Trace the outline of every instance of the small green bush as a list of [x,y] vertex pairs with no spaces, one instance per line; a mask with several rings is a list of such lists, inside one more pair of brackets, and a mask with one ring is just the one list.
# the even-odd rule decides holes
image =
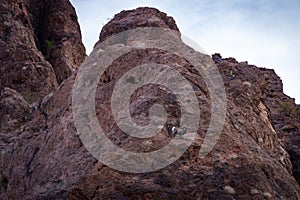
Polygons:
[[53,47],[53,41],[52,40],[48,40],[48,39],[44,41],[44,47],[46,47],[46,49],[52,49]]
[[43,45],[46,49],[46,59],[49,59],[50,58],[50,54],[52,49],[54,45],[54,42],[51,40],[47,40],[49,39],[45,40]]
[[34,92],[29,89],[27,89],[23,96],[24,99],[30,104],[39,100],[39,98],[38,94]]
[[279,103],[280,107],[280,112],[285,115],[285,116],[292,117],[293,113],[295,112],[296,108],[293,102],[291,101],[287,101],[285,102],[281,102]]
[[136,84],[136,81],[134,77],[132,76],[131,76],[127,79],[127,83],[128,82],[132,84]]
[[295,119],[300,119],[300,108],[296,108],[294,109],[293,109],[292,113],[291,113],[293,117],[297,118]]

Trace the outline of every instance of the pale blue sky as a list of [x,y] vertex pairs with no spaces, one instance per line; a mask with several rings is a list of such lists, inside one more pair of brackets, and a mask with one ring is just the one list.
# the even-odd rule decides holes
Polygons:
[[117,13],[123,10],[133,9],[142,6],[155,7],[173,17],[176,21],[181,33],[193,40],[205,50],[208,54],[219,53],[224,57],[234,57],[239,61],[246,61],[257,66],[275,69],[276,73],[282,78],[284,86],[284,92],[291,97],[296,98],[296,102],[300,105],[300,69],[299,65],[300,61],[300,0],[259,0],[255,1],[251,0],[189,0],[185,1],[179,0],[104,0],[99,1],[95,0],[71,0],[77,12],[85,46],[89,55],[94,45],[98,40],[99,34],[103,25]]

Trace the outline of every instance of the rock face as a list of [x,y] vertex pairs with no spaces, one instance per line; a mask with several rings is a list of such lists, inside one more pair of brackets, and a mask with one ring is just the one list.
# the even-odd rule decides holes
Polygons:
[[4,87],[10,87],[23,95],[26,100],[30,103],[37,101],[57,88],[59,83],[69,76],[81,63],[85,57],[85,49],[81,41],[81,36],[75,11],[71,4],[67,0],[57,1],[44,0],[40,1],[30,0],[31,1],[3,0],[0,6],[1,19],[0,32],[0,88],[2,91]]
[[[79,28],[74,28],[74,35],[68,36],[66,42],[56,38],[70,26],[71,21],[62,20],[60,25],[56,24],[63,16],[70,17],[69,12],[76,16],[71,7],[64,12],[58,9],[54,1],[39,1],[36,6],[22,7],[42,14],[44,10],[39,5],[50,5],[53,19],[42,23],[53,24],[56,30],[46,28],[35,31],[47,34],[37,43],[36,33],[31,30],[30,40],[24,52],[30,49],[34,52],[24,59],[31,67],[35,54],[43,65],[44,79],[39,79],[42,86],[38,94],[42,100],[29,106],[24,90],[32,85],[30,76],[21,84],[14,84],[6,80],[7,74],[1,73],[1,86],[15,89],[4,88],[1,94],[0,103],[1,121],[5,126],[0,133],[0,199],[160,199],[300,199],[298,154],[299,156],[299,120],[298,115],[299,109],[289,97],[285,96],[282,91],[282,83],[273,70],[259,68],[244,62],[239,62],[232,58],[224,59],[218,54],[212,56],[223,78],[227,97],[227,107],[225,124],[217,144],[211,152],[203,159],[198,156],[212,114],[210,108],[211,102],[208,86],[190,62],[177,54],[153,48],[149,49],[137,49],[119,57],[108,67],[99,81],[96,92],[96,110],[99,122],[108,138],[116,145],[134,152],[150,152],[158,149],[171,141],[167,124],[158,135],[149,139],[138,139],[127,135],[117,127],[112,115],[109,98],[118,80],[129,70],[141,64],[150,63],[165,64],[179,72],[189,80],[197,96],[200,112],[199,128],[197,132],[197,137],[192,144],[178,160],[164,168],[154,172],[137,174],[117,171],[101,163],[90,154],[80,140],[74,122],[72,107],[72,89],[75,81],[76,73],[63,80],[66,74],[59,68],[70,69],[80,63],[84,57]],[[149,108],[157,102],[165,105],[168,121],[176,124],[180,115],[180,104],[171,92],[165,88],[150,84],[139,88],[131,97],[129,106],[132,118],[138,123],[145,124],[149,121]],[[138,27],[160,27],[179,32],[173,19],[155,9],[149,8],[141,8],[134,10],[121,12],[105,26],[100,35],[101,42],[113,34]],[[62,49],[51,55],[50,64],[45,58],[49,54],[39,50],[44,39],[51,40]],[[2,50],[1,61],[16,66],[20,64]],[[110,48],[127,48],[135,44],[130,41],[124,44],[114,44]],[[213,62],[208,55],[199,54],[199,60],[209,64]],[[78,44],[72,55],[66,53],[71,41]],[[14,68],[16,79],[24,72],[20,68]],[[16,30],[25,31],[24,22],[15,21],[16,26],[24,27]],[[101,51],[99,41],[95,47],[94,54]],[[3,40],[1,44],[8,46],[14,45]],[[164,43],[154,38],[151,43]],[[1,69],[11,69],[2,64]],[[14,7],[17,3],[6,4]],[[287,106],[283,103],[291,100]],[[175,137],[176,142],[183,141]],[[132,83],[138,80],[129,79]],[[30,20],[34,16],[28,14]],[[22,124],[16,123],[23,119]]]
[[299,137],[300,115],[300,106],[295,104],[295,99],[291,98],[283,93],[283,87],[282,80],[276,74],[273,69],[259,68],[253,66],[249,67],[249,65],[245,62],[239,63],[231,58],[227,59],[223,59],[219,54],[214,54],[212,57],[218,66],[232,66],[229,73],[227,70],[229,77],[233,75],[238,77],[241,76],[246,77],[248,82],[257,82],[260,88],[259,92],[260,92],[259,98],[263,101],[268,111],[270,119],[272,126],[276,132],[279,140],[283,145],[289,154],[293,167],[293,174],[297,181],[300,182],[300,177],[299,158],[300,154],[299,149],[300,145],[299,143],[300,139]]
[[53,67],[58,83],[60,83],[71,75],[83,61],[85,58],[85,49],[82,43],[80,29],[75,11],[75,10],[68,0],[61,1],[57,0],[52,1],[48,0],[40,1],[35,0],[30,3],[35,6],[31,6],[32,19],[32,23],[35,33],[36,45]]
[[290,156],[290,159],[293,165],[293,173],[299,184],[300,182],[300,168],[299,161],[300,153],[299,149],[300,145],[300,110],[300,106],[295,104],[295,99],[291,98],[283,93],[283,88],[281,79],[275,74],[273,70],[268,70],[264,69],[264,74],[266,78],[266,85],[265,94],[266,104],[269,109],[273,125],[279,137],[282,141],[286,150],[287,150]]
[[2,92],[1,96],[0,97],[1,101],[0,102],[0,115],[2,116],[0,122],[0,130],[3,131],[8,131],[8,130],[12,131],[18,128],[21,124],[25,124],[30,118],[32,118],[31,114],[31,110],[30,106],[27,101],[23,98],[24,97],[14,90],[7,88],[5,88]]
[[100,34],[99,41],[101,42],[103,41],[112,35],[115,34],[131,29],[141,27],[159,27],[176,31],[180,32],[179,31],[179,30],[174,19],[173,18],[168,16],[164,13],[154,8],[145,8],[141,7],[136,9],[135,12],[129,11],[123,11],[118,14],[109,22],[104,26]]
[[[63,80],[69,77],[85,58],[85,49],[82,43],[80,30],[75,10],[68,0],[58,1],[44,0],[40,1],[32,0],[2,0],[0,6],[0,113],[1,117],[0,122],[0,144],[1,164],[0,175],[1,199],[20,198],[29,198],[34,194],[31,192],[27,193],[23,186],[27,187],[24,181],[26,181],[23,177],[25,170],[27,175],[31,173],[29,168],[37,151],[42,143],[35,141],[35,139],[41,137],[40,133],[45,132],[48,117],[46,112],[42,110],[42,98],[45,101],[50,98]],[[14,155],[14,159],[20,159],[19,161],[15,160],[8,161],[13,153],[17,149],[19,156]],[[18,151],[26,147],[27,153]],[[10,187],[11,184],[17,187],[17,191]],[[22,194],[32,194],[27,197]],[[18,177],[11,179],[12,175]],[[22,142],[24,146],[20,148]],[[17,182],[21,180],[21,185]]]

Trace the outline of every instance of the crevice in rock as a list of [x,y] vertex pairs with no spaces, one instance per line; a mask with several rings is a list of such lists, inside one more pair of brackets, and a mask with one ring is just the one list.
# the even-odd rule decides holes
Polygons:
[[6,190],[8,186],[9,181],[7,177],[2,174],[0,182],[0,187],[2,187]]
[[32,156],[29,160],[26,165],[26,175],[29,176],[32,172],[30,169],[31,164],[33,161],[40,148],[39,147],[35,147],[34,151],[33,152]]
[[[82,43],[80,29],[75,11],[71,4],[65,0],[57,2],[55,1],[40,1],[32,0],[33,8],[38,8],[40,9],[31,10],[32,21],[34,33],[35,43],[37,48],[42,54],[45,60],[49,62],[54,70],[59,85],[64,80],[69,77],[82,62],[85,58],[85,49]],[[57,4],[62,4],[59,6],[55,5]],[[66,12],[62,9],[66,9]]]
[[[49,7],[45,3],[44,1],[40,1],[38,6],[40,7],[40,8],[36,14],[33,14],[33,20],[32,18],[33,24],[34,36],[35,42],[37,49],[41,52],[45,59],[46,60],[54,67],[53,64],[53,59],[51,58],[51,54],[55,45],[54,46],[53,36],[48,33],[45,26],[47,18],[48,18],[49,14]],[[59,83],[62,81],[58,81]]]

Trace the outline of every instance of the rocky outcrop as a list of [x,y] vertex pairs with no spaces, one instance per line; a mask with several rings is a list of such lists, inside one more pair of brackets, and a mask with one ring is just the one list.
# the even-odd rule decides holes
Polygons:
[[85,49],[82,43],[81,35],[77,17],[75,10],[68,0],[52,0],[54,1],[47,0],[41,1],[33,0],[30,5],[32,16],[32,25],[34,29],[36,45],[43,54],[46,60],[50,62],[55,72],[58,83],[60,83],[71,75],[83,61],[85,58]]
[[106,24],[101,31],[99,38],[99,42],[103,41],[114,34],[120,33],[120,32],[136,28],[149,27],[159,27],[176,31],[180,32],[179,31],[179,30],[174,19],[173,18],[168,16],[164,13],[154,8],[146,8],[140,7],[142,8],[137,8],[134,12],[130,11],[123,11],[118,14],[115,15],[113,19]]
[[1,96],[0,97],[0,117],[1,115],[0,124],[0,131],[11,131],[15,130],[21,126],[21,125],[26,123],[31,117],[32,119],[31,112],[31,108],[27,101],[23,98],[24,97],[14,90],[7,88],[5,88],[2,92]]
[[81,63],[85,57],[85,49],[81,41],[81,36],[75,11],[71,4],[66,0],[57,2],[48,0],[37,1],[33,0],[27,1],[8,0],[10,1],[2,0],[0,7],[1,20],[0,31],[0,91],[5,87],[9,87],[22,94],[29,103],[35,102],[56,89],[59,83],[72,74],[72,73]]
[[[218,66],[233,66],[228,70],[226,72],[229,78],[234,80],[241,76],[251,83],[256,82],[260,89],[256,91],[259,97],[266,107],[272,128],[276,133],[278,139],[289,154],[292,165],[293,174],[297,181],[300,182],[300,177],[299,158],[300,154],[299,150],[300,146],[299,130],[300,124],[300,106],[295,104],[295,99],[288,96],[283,93],[283,84],[281,79],[276,75],[275,70],[263,68],[258,68],[252,65],[248,66],[247,62],[238,63],[235,59],[229,58],[222,59],[221,54],[214,54],[212,57]],[[224,68],[219,67],[221,71]]]
[[[256,67],[245,62],[239,62],[232,58],[224,59],[218,54],[212,55],[224,81],[227,99],[227,105],[225,125],[217,143],[209,154],[204,158],[199,158],[199,152],[207,131],[212,112],[210,108],[212,100],[206,82],[189,61],[175,53],[154,48],[133,50],[119,57],[107,68],[97,85],[95,100],[95,107],[99,122],[109,140],[123,149],[135,152],[151,152],[163,147],[171,141],[168,128],[168,123],[177,123],[180,116],[180,103],[170,90],[152,83],[139,88],[132,95],[129,102],[130,113],[135,122],[142,124],[149,122],[149,108],[156,103],[164,105],[167,115],[167,123],[162,129],[157,135],[148,139],[135,138],[127,135],[117,126],[114,120],[110,104],[110,97],[119,79],[127,72],[137,66],[148,63],[164,64],[176,70],[190,82],[198,100],[200,111],[199,127],[196,138],[191,145],[177,161],[158,171],[137,174],[117,171],[96,160],[87,150],[81,141],[75,126],[72,105],[72,90],[75,82],[76,74],[63,81],[53,93],[49,91],[38,104],[31,105],[34,109],[30,110],[23,93],[13,85],[8,85],[16,90],[6,89],[2,94],[0,100],[6,113],[13,113],[4,119],[5,124],[11,119],[19,119],[11,110],[14,105],[19,105],[16,112],[31,117],[23,121],[21,125],[13,124],[0,132],[0,199],[153,199],[300,199],[300,189],[293,175],[297,175],[296,157],[291,154],[292,164],[289,155],[283,147],[295,137],[290,133],[290,141],[282,136],[297,130],[297,119],[293,118],[295,123],[284,124],[285,128],[277,124],[286,122],[288,116],[277,113],[275,102],[282,102],[277,97],[283,95],[279,79],[273,71]],[[134,10],[121,12],[105,26],[100,35],[100,41],[103,41],[112,34],[138,27],[162,27],[165,31],[178,30],[173,19],[155,9],[149,8],[141,8]],[[107,49],[120,50],[142,43],[142,41],[126,41],[126,44],[114,44]],[[209,66],[213,62],[210,57],[199,53],[197,59]],[[105,51],[98,41],[92,54],[95,58]],[[188,134],[182,139],[175,138],[175,143],[181,144],[190,139]],[[177,38],[176,42],[186,51],[194,52]],[[166,42],[153,37],[148,43],[161,44]],[[138,81],[129,76],[128,81],[134,83]],[[42,54],[36,49],[36,53],[43,58]],[[82,66],[88,66],[88,60]],[[160,79],[159,75],[152,78]],[[6,61],[15,63],[12,59]],[[52,65],[48,63],[50,70]],[[63,56],[62,60],[68,58]]]
[[274,70],[263,69],[264,75],[266,80],[266,84],[265,93],[266,104],[269,109],[273,125],[279,137],[284,144],[285,149],[287,150],[290,156],[291,161],[293,165],[293,173],[299,184],[300,182],[300,167],[299,163],[300,151],[299,152],[300,146],[300,106],[295,104],[295,99],[291,98],[283,93],[283,85],[281,79],[275,74]]

